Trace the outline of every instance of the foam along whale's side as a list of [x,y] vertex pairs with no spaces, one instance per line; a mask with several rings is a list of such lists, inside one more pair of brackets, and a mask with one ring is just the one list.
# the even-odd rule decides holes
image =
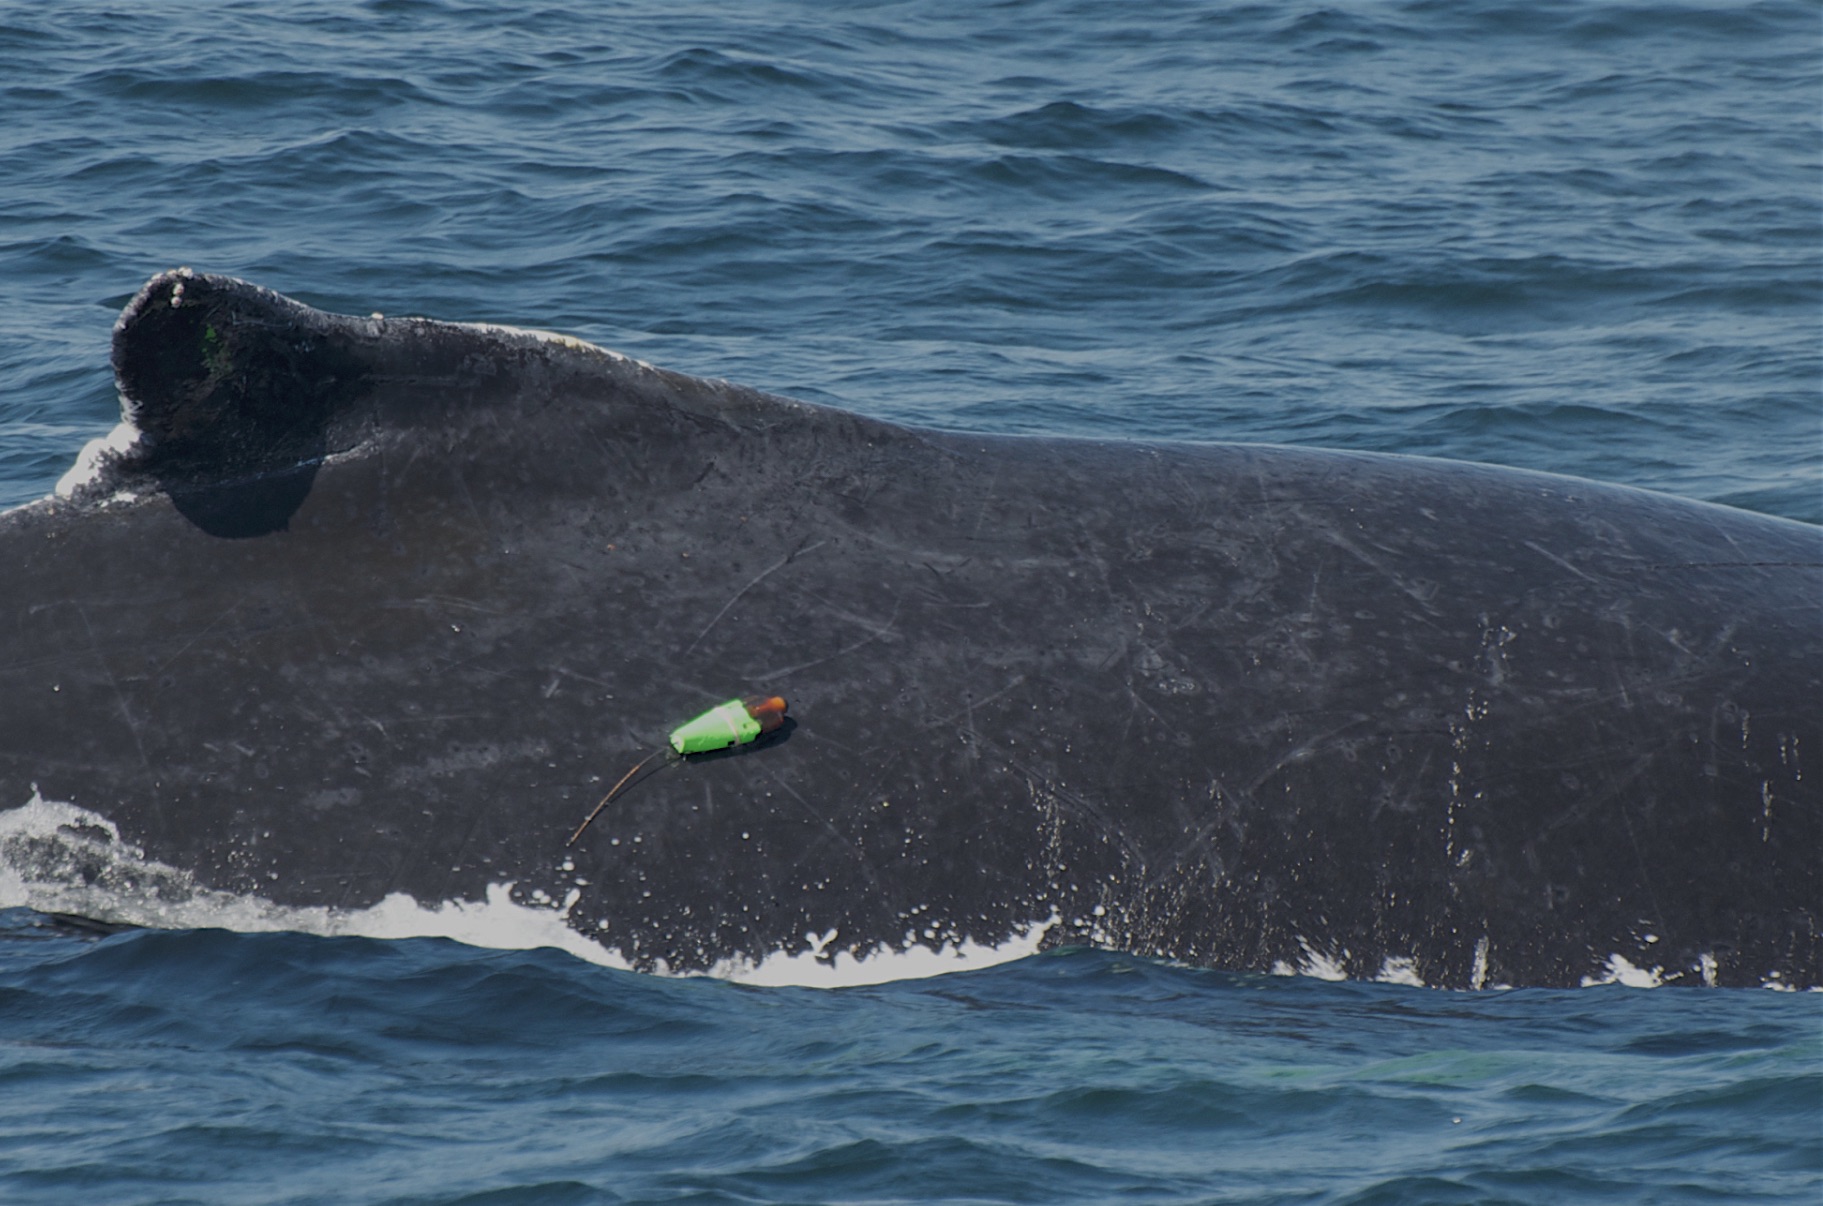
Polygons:
[[[1823,812],[1814,760],[1823,748],[1823,559],[1817,527],[1553,475],[1412,458],[1252,446],[1111,444],[917,431],[650,367],[572,340],[494,327],[325,314],[238,280],[179,271],[156,276],[127,307],[114,334],[124,425],[53,497],[0,518],[0,804],[60,800],[201,891],[243,894],[281,906],[360,910],[399,892],[421,902],[478,901],[504,886],[640,968],[699,969],[806,949],[832,954],[1003,942],[1042,925],[1046,944],[1088,943],[1226,968],[1314,967],[1449,986],[1575,984],[1630,965],[1666,982],[1819,985]],[[793,723],[751,746],[661,769],[619,796],[570,849],[564,841],[612,781],[688,716],[749,693],[788,697]],[[0,850],[20,879],[93,875],[68,848],[21,842]]]

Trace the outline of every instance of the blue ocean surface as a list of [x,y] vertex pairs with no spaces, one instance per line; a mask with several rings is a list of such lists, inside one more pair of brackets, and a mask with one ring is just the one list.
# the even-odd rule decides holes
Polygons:
[[[1086,3],[755,3],[397,0],[145,5],[0,2],[0,508],[39,498],[118,414],[107,354],[113,316],[149,274],[178,265],[243,276],[331,310],[502,322],[571,333],[655,363],[905,422],[975,431],[1307,444],[1485,461],[1597,478],[1823,524],[1823,7],[1797,3]],[[436,939],[227,932],[234,908],[169,929],[101,933],[17,906],[0,912],[0,1202],[1816,1202],[1823,1199],[1823,994],[1594,987],[1472,993],[1187,969],[1106,952],[1062,951],[950,976],[830,990],[635,976],[552,950],[496,951]],[[24,901],[0,857],[0,907]]]
[[1176,1202],[1813,1202],[1822,1150],[1823,1044],[1814,994],[1618,988],[1469,993],[1196,970],[1087,950],[1061,951],[982,971],[835,991],[652,977],[597,968],[553,951],[485,951],[430,938],[390,942],[284,934],[134,931],[96,940],[17,909],[0,913],[0,1186],[9,1202]]

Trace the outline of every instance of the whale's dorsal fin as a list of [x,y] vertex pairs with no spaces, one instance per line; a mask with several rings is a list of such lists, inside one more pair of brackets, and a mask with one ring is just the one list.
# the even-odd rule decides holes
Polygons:
[[322,457],[330,419],[365,393],[366,365],[351,346],[353,320],[325,314],[248,282],[179,269],[152,277],[126,308],[114,329],[112,361],[122,399],[123,417],[140,432],[140,467],[165,479],[223,480],[282,471]]

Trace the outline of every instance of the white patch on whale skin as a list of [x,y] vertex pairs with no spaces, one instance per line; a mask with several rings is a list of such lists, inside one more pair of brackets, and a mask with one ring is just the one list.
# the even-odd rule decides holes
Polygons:
[[[557,948],[593,964],[631,971],[629,960],[570,927],[567,917],[581,893],[572,889],[562,902],[536,908],[512,900],[512,883],[488,885],[484,902],[448,901],[427,906],[400,892],[362,909],[280,905],[263,898],[202,887],[189,872],[148,859],[142,850],[122,841],[115,823],[78,805],[44,799],[37,789],[26,805],[0,812],[0,908],[23,907],[154,928],[181,929],[218,928],[244,933],[285,932],[391,939],[433,936],[493,949]],[[884,947],[859,959],[844,951],[827,961],[817,958],[836,935],[812,936],[810,952],[776,952],[757,960],[723,960],[708,975],[754,985],[838,987],[926,977],[1009,962],[1034,954],[1057,916],[1027,925],[998,947],[968,942],[935,950],[917,944],[900,953]]]
[[58,498],[67,499],[99,477],[108,462],[117,459],[131,450],[142,436],[139,430],[132,422],[122,419],[106,436],[88,441],[72,466],[56,483],[52,493]]

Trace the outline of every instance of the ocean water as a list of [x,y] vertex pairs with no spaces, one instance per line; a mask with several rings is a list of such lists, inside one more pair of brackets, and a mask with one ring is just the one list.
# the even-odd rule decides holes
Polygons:
[[442,941],[135,931],[100,939],[58,931],[36,914],[0,912],[0,1186],[9,1202],[1107,1202],[1814,1202],[1823,1039],[1811,994],[1595,988],[1475,994],[1184,969],[1093,951],[1057,952],[982,971],[833,992],[651,977],[597,968],[552,951],[486,951]]
[[[572,333],[653,362],[903,421],[970,430],[1286,443],[1416,453],[1564,471],[1823,523],[1823,9],[1808,3],[970,3],[462,3],[437,0],[151,5],[0,3],[0,506],[38,498],[117,414],[106,354],[112,317],[148,274],[180,264],[245,276],[326,308],[505,322]],[[1626,988],[1472,993],[1202,971],[1074,950],[933,978],[831,990],[633,976],[556,950],[498,951],[437,939],[267,932],[227,905],[153,930],[99,934],[20,907],[0,913],[0,1200],[24,1202],[1293,1202],[1816,1201],[1823,1198],[1823,995]]]

